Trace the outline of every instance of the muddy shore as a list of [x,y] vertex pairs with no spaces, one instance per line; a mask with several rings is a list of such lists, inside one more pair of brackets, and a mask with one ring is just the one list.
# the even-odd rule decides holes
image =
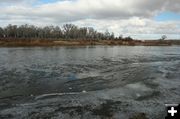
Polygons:
[[116,40],[67,40],[59,39],[61,40],[45,39],[46,40],[42,39],[38,40],[34,39],[0,39],[0,47],[13,47],[28,46],[32,46],[30,47],[37,46],[80,46],[97,45],[114,45],[125,46],[167,46],[176,45],[180,45],[180,41],[178,40],[167,40],[163,41],[155,40],[143,40],[145,41],[137,40],[128,41]]

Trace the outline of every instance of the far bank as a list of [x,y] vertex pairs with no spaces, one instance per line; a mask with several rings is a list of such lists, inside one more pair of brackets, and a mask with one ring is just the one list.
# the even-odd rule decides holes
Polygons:
[[55,39],[57,40],[51,39],[14,39],[8,38],[10,39],[0,39],[0,47],[19,47],[24,46],[22,47],[30,46],[28,47],[39,46],[79,46],[96,45],[111,45],[116,46],[114,45],[125,46],[167,46],[176,45],[180,45],[180,40],[146,40],[83,40],[71,39],[67,40],[63,39]]

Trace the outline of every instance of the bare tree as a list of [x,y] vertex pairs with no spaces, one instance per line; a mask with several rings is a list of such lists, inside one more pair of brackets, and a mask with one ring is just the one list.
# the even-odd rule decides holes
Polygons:
[[3,28],[0,27],[0,37],[4,37],[4,32]]
[[166,35],[162,35],[160,40],[164,40],[168,38],[167,37]]
[[[4,37],[7,38],[17,38],[30,39],[30,38],[34,39],[38,38],[42,39],[46,39],[50,38],[57,39],[61,38],[66,39],[79,39],[102,40],[108,40],[112,39],[127,40],[133,40],[133,39],[129,37],[125,38],[121,37],[115,37],[113,31],[111,34],[107,29],[104,33],[96,31],[94,28],[90,27],[83,27],[79,28],[78,26],[71,24],[66,24],[61,28],[58,26],[52,26],[38,27],[33,25],[29,25],[27,24],[18,26],[9,24],[9,25],[3,28],[0,27],[0,38]],[[164,39],[167,37],[163,36],[163,40]]]

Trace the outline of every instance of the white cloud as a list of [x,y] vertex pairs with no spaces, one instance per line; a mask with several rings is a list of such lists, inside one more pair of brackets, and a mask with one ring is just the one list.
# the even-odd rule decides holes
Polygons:
[[[180,33],[180,27],[179,29],[180,23],[179,21],[159,22],[150,19],[134,17],[132,18],[120,20],[93,20],[95,19],[84,20],[73,22],[75,24],[82,26],[95,26],[98,30],[103,32],[104,31],[107,29],[108,29],[113,32],[117,35],[121,35],[122,34],[125,36],[131,36],[135,38],[142,37],[143,39],[146,34],[148,40],[149,39],[153,37],[149,37],[149,36],[154,35],[153,38],[159,38],[161,35],[165,34],[170,37],[168,38],[173,38],[174,36],[172,35],[175,35],[177,39],[177,34]],[[179,36],[178,38],[180,38]]]
[[14,2],[21,2],[25,0],[1,0],[0,3],[4,3],[7,2],[5,3]]
[[27,23],[39,25],[49,25],[51,24],[60,25],[64,23],[73,23],[77,24],[81,26],[92,26],[96,28],[101,31],[107,29],[116,33],[128,35],[146,34],[179,34],[180,32],[179,22],[175,21],[159,22],[153,20],[153,17],[157,14],[163,11],[171,11],[175,12],[180,13],[180,4],[179,0],[124,0],[67,0],[59,1],[54,3],[42,4],[34,4],[39,0],[30,0],[32,1],[24,0],[2,0],[0,3],[9,3],[9,5],[0,8],[0,23],[5,25],[10,23],[13,24],[23,24]]
[[[153,15],[157,12],[157,8],[161,6],[160,2],[141,2],[146,0],[135,0],[137,1],[131,0],[126,0],[126,2],[123,1],[125,0],[113,0],[113,2],[109,0],[77,0],[75,1],[60,1],[56,3],[51,3],[34,7],[30,6],[29,7],[25,6],[11,6],[1,9],[1,13],[21,15],[24,16],[29,16],[29,15],[45,17],[53,17],[60,20],[58,21],[60,22],[69,21],[69,19],[72,20],[76,20],[88,18],[97,19],[111,19],[128,18],[134,16],[144,17],[148,17]],[[150,7],[149,4],[154,4],[157,6]],[[145,8],[148,6],[150,8]],[[160,0],[158,1],[162,1],[164,0]]]

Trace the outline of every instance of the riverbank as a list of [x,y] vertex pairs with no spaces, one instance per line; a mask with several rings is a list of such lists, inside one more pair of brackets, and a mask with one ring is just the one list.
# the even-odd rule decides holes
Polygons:
[[167,40],[163,41],[155,40],[143,40],[145,41],[137,40],[132,40],[128,41],[122,40],[62,40],[64,39],[58,40],[54,40],[48,39],[46,40],[42,39],[38,40],[30,39],[26,40],[22,39],[0,39],[0,47],[15,47],[28,46],[32,47],[33,46],[78,46],[95,45],[116,45],[133,46],[167,46],[176,45],[180,45],[180,40]]

